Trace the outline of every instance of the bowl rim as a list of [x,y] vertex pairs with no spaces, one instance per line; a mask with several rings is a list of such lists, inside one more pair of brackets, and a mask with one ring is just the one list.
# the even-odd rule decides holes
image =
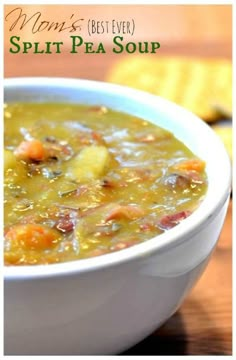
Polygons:
[[[161,254],[171,248],[178,246],[189,239],[190,237],[199,232],[199,229],[205,227],[220,210],[229,197],[231,184],[231,163],[227,151],[219,138],[207,124],[194,114],[178,105],[168,100],[152,94],[124,86],[114,84],[100,81],[89,80],[59,77],[18,77],[16,78],[4,78],[4,90],[17,89],[27,87],[37,88],[48,83],[51,88],[73,89],[89,89],[104,94],[111,94],[116,97],[119,96],[131,98],[150,106],[154,104],[157,108],[170,109],[179,115],[191,117],[191,128],[197,127],[208,134],[214,147],[221,154],[221,160],[224,165],[224,169],[223,186],[218,186],[217,191],[217,196],[209,201],[207,193],[204,199],[198,208],[184,222],[162,234],[129,248],[95,257],[55,264],[43,265],[9,266],[4,266],[4,279],[9,281],[30,280],[38,278],[44,278],[62,276],[69,276],[73,274],[88,273],[119,265],[139,259],[143,259],[155,253]],[[211,185],[212,184],[208,184],[208,189]],[[158,241],[154,240],[158,237]]]

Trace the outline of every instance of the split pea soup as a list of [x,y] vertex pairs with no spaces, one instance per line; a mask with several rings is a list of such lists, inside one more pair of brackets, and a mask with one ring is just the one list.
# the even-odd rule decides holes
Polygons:
[[169,132],[142,119],[102,107],[85,106],[74,104],[48,103],[9,103],[4,106],[5,117],[4,170],[4,213],[5,217],[4,240],[4,253],[5,265],[32,265],[57,263],[92,257],[124,249],[148,240],[161,234],[176,226],[193,212],[204,198],[207,188],[207,181],[204,162],[198,158]]

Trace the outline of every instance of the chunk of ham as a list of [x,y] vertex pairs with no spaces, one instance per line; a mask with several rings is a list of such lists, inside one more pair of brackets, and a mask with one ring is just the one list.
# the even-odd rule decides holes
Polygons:
[[191,211],[182,211],[174,214],[168,215],[163,216],[158,223],[158,227],[163,230],[168,230],[174,227],[179,224],[182,220],[186,219],[187,217],[191,215]]

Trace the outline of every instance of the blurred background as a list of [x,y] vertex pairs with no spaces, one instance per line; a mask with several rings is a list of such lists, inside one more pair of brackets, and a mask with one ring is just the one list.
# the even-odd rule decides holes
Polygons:
[[[127,83],[131,86],[141,88],[146,80],[145,90],[158,93],[160,80],[166,69],[160,66],[160,58],[165,57],[167,63],[171,63],[172,78],[178,78],[180,70],[186,76],[186,68],[197,68],[201,72],[189,71],[187,81],[191,86],[187,88],[188,95],[197,91],[202,100],[207,102],[209,94],[214,93],[215,89],[219,89],[221,111],[215,116],[205,118],[223,140],[232,157],[231,99],[232,91],[231,67],[232,49],[232,6],[228,5],[95,5],[91,6],[71,5],[13,5],[4,7],[5,16],[4,27],[4,77],[35,76],[58,76],[80,78]],[[230,205],[225,224],[216,250],[207,270],[182,307],[170,320],[148,338],[126,353],[130,355],[232,355],[232,347],[231,307],[232,285],[232,203]],[[111,52],[113,33],[96,34],[92,37],[88,36],[87,25],[89,19],[100,21],[130,21],[135,20],[135,35],[123,35],[126,41],[158,41],[162,45],[156,54],[141,54],[138,61],[135,54],[115,54]],[[32,34],[32,19],[21,31],[18,24],[10,32],[10,28],[16,20],[16,11],[5,17],[13,10],[20,7],[29,18],[36,13],[41,13],[40,21],[71,23],[70,18],[73,13],[75,19],[83,17],[82,30],[77,33],[43,31]],[[61,54],[11,54],[9,40],[12,35],[20,36],[22,41],[37,41],[43,44],[46,41],[63,41],[65,45]],[[70,35],[81,35],[85,41],[103,42],[107,50],[107,54],[70,54]],[[185,58],[183,67],[175,65],[176,57]],[[180,88],[175,84],[176,91],[181,94]],[[141,66],[139,61],[147,61]],[[204,104],[200,102],[199,109]]]

